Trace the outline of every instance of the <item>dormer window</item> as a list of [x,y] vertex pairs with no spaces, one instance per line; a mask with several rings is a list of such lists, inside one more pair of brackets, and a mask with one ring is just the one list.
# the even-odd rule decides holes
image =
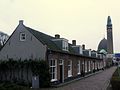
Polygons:
[[62,50],[67,51],[68,51],[68,40],[64,39],[63,38],[62,45]]
[[26,34],[24,33],[20,33],[20,41],[26,41]]
[[62,50],[65,51],[69,51],[69,47],[68,40],[64,38],[60,38],[60,35],[58,34],[56,34],[54,39],[51,40]]

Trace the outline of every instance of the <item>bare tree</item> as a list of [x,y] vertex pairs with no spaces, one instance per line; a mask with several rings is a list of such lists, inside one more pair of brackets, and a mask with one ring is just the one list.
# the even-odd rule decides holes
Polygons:
[[9,37],[8,35],[2,32],[0,32],[0,44],[3,46],[5,44]]

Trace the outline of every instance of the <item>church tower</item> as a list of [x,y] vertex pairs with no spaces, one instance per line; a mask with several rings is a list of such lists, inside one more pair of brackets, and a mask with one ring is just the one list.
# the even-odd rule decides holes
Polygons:
[[110,16],[108,16],[107,21],[107,53],[109,54],[113,54],[114,53],[113,50],[113,41],[112,28],[112,24]]

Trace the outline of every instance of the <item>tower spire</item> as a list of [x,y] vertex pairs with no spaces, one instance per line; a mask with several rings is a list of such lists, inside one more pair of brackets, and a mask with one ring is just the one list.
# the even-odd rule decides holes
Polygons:
[[110,16],[108,16],[107,21],[107,60],[106,64],[109,66],[113,65],[112,64],[113,54],[114,53],[113,50],[114,52],[113,47],[113,39],[112,28],[112,24]]
[[107,21],[107,50],[108,54],[113,54],[113,39],[112,28],[112,24],[110,16],[108,16]]
[[112,25],[112,24],[110,16],[108,16],[107,21],[107,26]]

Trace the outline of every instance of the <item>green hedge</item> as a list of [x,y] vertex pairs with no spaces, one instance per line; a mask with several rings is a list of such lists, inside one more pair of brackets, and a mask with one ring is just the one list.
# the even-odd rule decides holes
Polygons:
[[119,77],[120,69],[119,71],[120,68],[117,68],[113,75],[111,79],[112,90],[120,90],[120,75]]
[[[28,83],[24,82],[24,80],[20,79],[22,80],[19,80],[15,78],[14,79],[15,70],[18,70],[17,73],[18,71],[18,74],[20,69],[22,72],[23,73],[23,69],[27,70],[25,71],[28,72],[28,69],[31,69],[33,76],[39,76],[40,87],[49,87],[50,85],[50,79],[49,66],[47,62],[48,61],[42,60],[17,60],[9,59],[8,61],[6,60],[0,60],[0,81],[2,81],[1,84],[2,83],[3,83],[2,77],[3,79],[3,74],[2,76],[3,72],[6,77],[7,75],[6,71],[7,72],[8,72],[10,73],[9,78],[11,79],[10,82],[20,84],[18,85],[22,84],[20,85],[25,85],[30,87],[32,85],[28,82],[26,82]],[[26,78],[28,79],[28,74]],[[20,77],[24,77],[22,76],[24,75],[20,76]],[[4,80],[5,81],[7,81],[7,79]]]
[[15,84],[15,83],[8,82],[4,82],[0,84],[0,90],[30,90],[30,88],[28,87],[23,86]]

